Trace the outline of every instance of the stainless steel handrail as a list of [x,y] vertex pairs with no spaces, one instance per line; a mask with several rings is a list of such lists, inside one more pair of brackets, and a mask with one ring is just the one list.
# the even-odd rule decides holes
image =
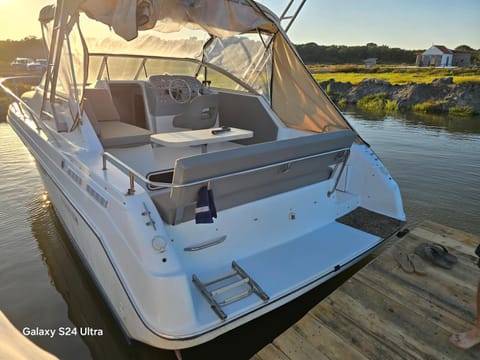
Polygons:
[[[329,197],[336,191],[337,187],[342,175],[349,157],[350,155],[350,149],[349,149],[345,151],[343,156],[343,160],[341,163],[341,167],[338,175],[337,176],[335,181],[330,191],[327,192],[327,196]],[[336,170],[337,169],[334,169],[334,173]]]
[[[135,178],[145,183],[145,184],[160,188],[179,189],[198,185],[211,183],[211,182],[227,178],[251,173],[297,162],[340,152],[349,152],[351,148],[347,147],[320,153],[305,156],[293,159],[278,162],[249,169],[234,172],[222,175],[215,176],[205,179],[194,181],[184,184],[177,184],[151,181],[113,155],[105,151],[102,155],[103,166],[102,170],[107,171],[107,161],[109,161],[116,165],[122,172],[126,172],[129,176],[130,187],[129,187],[125,195],[133,195],[135,192]],[[343,160],[346,164],[346,155]]]

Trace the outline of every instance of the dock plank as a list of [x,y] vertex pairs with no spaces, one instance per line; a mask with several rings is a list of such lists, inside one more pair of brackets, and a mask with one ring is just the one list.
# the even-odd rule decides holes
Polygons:
[[[358,303],[357,307],[367,314],[368,314],[370,323],[364,326],[374,333],[377,337],[381,337],[384,341],[388,341],[391,346],[397,346],[401,348],[403,352],[407,354],[413,358],[418,357],[422,359],[451,359],[450,353],[451,347],[447,341],[432,345],[429,338],[425,338],[425,334],[433,334],[448,338],[450,332],[438,327],[433,323],[429,321],[418,321],[420,315],[397,300],[385,296],[381,296],[377,290],[366,285],[356,279],[350,283],[345,284],[346,286],[342,287],[342,291],[339,295],[349,300],[349,303]],[[354,317],[356,314],[356,309],[352,309]],[[376,323],[374,327],[369,324]],[[360,301],[354,299],[359,297]]]
[[299,321],[294,327],[297,332],[307,339],[310,343],[315,344],[316,349],[323,353],[328,358],[335,356],[341,357],[343,359],[356,359],[360,360],[364,359],[367,360],[369,359],[355,349],[351,347],[340,337],[321,323],[313,316],[311,314],[307,314],[304,321]]
[[439,224],[428,221],[425,222],[413,229],[412,233],[421,237],[428,241],[436,242],[448,247],[454,248],[459,252],[463,252],[464,254],[473,255],[473,251],[480,242],[480,237],[476,235],[464,232],[464,231],[452,228]]
[[[360,282],[372,287],[382,283],[385,296],[392,299],[396,299],[401,303],[406,305],[420,316],[425,314],[429,314],[428,320],[434,322],[437,326],[442,327],[447,331],[454,332],[458,328],[465,328],[469,326],[470,322],[458,317],[458,316],[437,306],[430,300],[429,296],[419,296],[419,292],[412,287],[402,286],[393,276],[385,277],[378,274],[378,272],[368,268],[356,277]],[[471,314],[467,312],[467,317]]]
[[[301,319],[253,358],[257,360],[282,359],[380,359],[480,359],[480,345],[466,351],[455,348],[447,340],[452,333],[466,330],[473,326],[476,318],[476,291],[480,276],[473,249],[480,243],[479,236],[428,221],[421,224],[362,269],[311,310]],[[426,263],[427,275],[410,274],[403,271],[393,257],[393,251],[412,252],[421,242],[434,242],[443,245],[459,259],[451,271]],[[267,352],[271,357],[260,357]]]
[[288,357],[275,346],[273,344],[269,344],[253,357],[252,360],[289,360],[290,358]]
[[[362,354],[369,359],[391,359],[398,358],[399,354],[395,346],[383,341],[375,336],[369,331],[365,331],[363,324],[359,322],[338,310],[340,306],[334,297],[329,297],[323,301],[310,312],[317,320],[339,336],[351,347]],[[339,357],[331,356],[331,359],[341,358]],[[333,353],[337,349],[332,349]]]
[[[480,241],[480,236],[476,234],[472,234],[461,230],[453,228],[437,223],[430,221],[424,221],[421,226],[414,228],[417,230],[426,230],[430,231],[430,233],[439,235],[444,238],[446,238],[454,245],[464,245],[473,249],[477,247]],[[430,240],[435,241],[433,238]]]
[[276,338],[272,343],[290,358],[292,359],[305,360],[328,360],[328,358],[320,351],[305,337],[300,333],[297,330],[298,325],[295,325],[282,334],[283,336]]
[[[415,353],[421,353],[420,358],[425,358],[425,351],[420,351],[421,347],[417,344],[411,338],[400,331],[399,326],[404,325],[397,323],[389,324],[390,316],[405,315],[403,310],[398,303],[389,302],[382,298],[375,297],[372,291],[367,292],[362,295],[370,294],[374,297],[359,301],[353,298],[351,292],[356,293],[360,292],[362,287],[355,281],[345,283],[341,291],[336,294],[336,303],[343,313],[350,318],[352,322],[359,324],[363,330],[378,342],[384,343],[386,347],[393,349],[397,347],[403,350],[399,354],[404,353],[407,358],[415,358]],[[409,319],[403,319],[403,323],[407,324]],[[415,333],[415,328],[410,330]],[[353,296],[358,297],[358,295]]]
[[[385,254],[385,258],[381,259],[372,263],[367,267],[361,270],[368,274],[375,273],[382,274],[382,279],[379,281],[395,283],[402,287],[404,291],[410,290],[413,302],[420,298],[428,299],[431,303],[459,316],[474,317],[472,310],[471,305],[475,304],[477,279],[472,279],[470,285],[461,279],[456,279],[448,274],[450,270],[445,270],[437,267],[426,265],[427,275],[421,276],[414,274],[407,274],[400,269],[391,256],[391,254]],[[480,271],[476,269],[471,271],[480,275]],[[357,276],[362,277],[361,272]]]

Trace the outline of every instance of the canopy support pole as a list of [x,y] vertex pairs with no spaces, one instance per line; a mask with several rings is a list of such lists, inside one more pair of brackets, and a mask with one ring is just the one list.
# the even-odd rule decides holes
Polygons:
[[302,1],[295,11],[293,15],[288,15],[288,13],[290,9],[295,2],[295,0],[290,0],[280,17],[280,21],[286,20],[290,20],[285,28],[285,33],[287,33],[290,28],[293,24],[306,2],[306,0],[302,0]]

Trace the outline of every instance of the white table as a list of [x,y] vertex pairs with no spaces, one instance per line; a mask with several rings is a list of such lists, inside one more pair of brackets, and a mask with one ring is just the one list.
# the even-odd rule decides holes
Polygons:
[[209,144],[244,139],[253,137],[253,131],[235,128],[230,128],[230,130],[213,135],[212,130],[218,130],[221,128],[211,128],[207,129],[196,130],[162,133],[151,135],[151,142],[165,146],[176,147],[202,145],[202,153],[207,152],[207,145]]

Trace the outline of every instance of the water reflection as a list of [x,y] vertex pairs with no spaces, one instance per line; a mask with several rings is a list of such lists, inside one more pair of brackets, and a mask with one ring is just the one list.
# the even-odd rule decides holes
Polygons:
[[385,164],[395,179],[399,183],[409,224],[412,227],[424,220],[429,220],[474,233],[480,232],[480,163],[479,159],[480,147],[480,117],[466,118],[456,118],[445,116],[420,115],[411,113],[394,116],[372,116],[365,112],[361,113],[354,108],[344,112],[346,117],[363,138],[369,143]]
[[341,109],[344,113],[354,118],[365,119],[371,121],[381,121],[393,117],[399,120],[403,120],[406,124],[410,126],[432,128],[442,129],[452,133],[480,134],[480,116],[468,117],[456,117],[443,115],[427,114],[423,114],[411,112],[398,112],[394,114],[389,114],[365,111],[354,106],[348,106]]
[[[175,359],[173,352],[151,348],[135,342],[129,345],[99,292],[80,261],[50,203],[47,196],[43,193],[35,199],[33,204],[29,208],[30,212],[29,218],[33,235],[38,242],[42,257],[48,268],[48,272],[52,283],[64,299],[68,307],[68,316],[78,331],[82,328],[102,329],[103,336],[85,336],[81,339],[89,348],[91,355],[94,359]],[[60,348],[64,347],[62,343],[68,341],[68,337],[55,336],[55,347]],[[83,355],[70,353],[68,358],[84,359]]]

